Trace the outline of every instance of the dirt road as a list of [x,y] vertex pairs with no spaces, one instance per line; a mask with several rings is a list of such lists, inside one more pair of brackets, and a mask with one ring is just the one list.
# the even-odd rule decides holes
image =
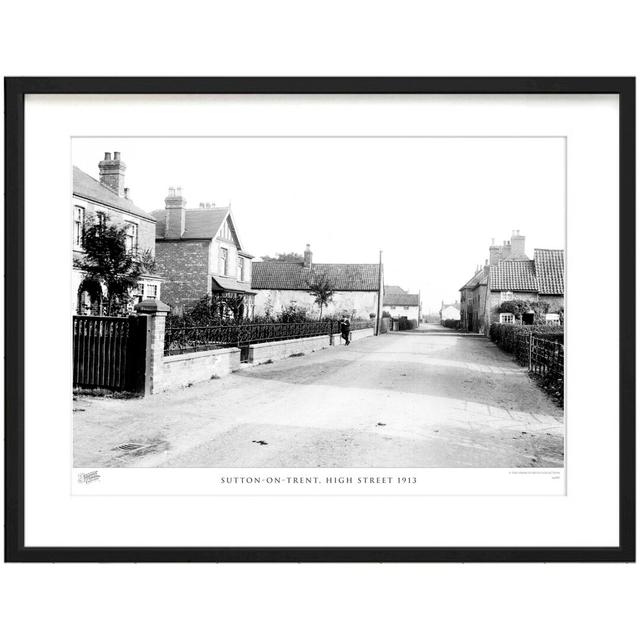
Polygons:
[[[564,433],[563,414],[515,362],[484,337],[459,335],[445,330],[392,333],[266,365],[248,367],[227,377],[166,394],[132,400],[81,397],[74,405],[74,433],[75,467],[144,466],[209,467],[555,467],[563,465]],[[119,449],[125,443],[143,444],[139,449]]]

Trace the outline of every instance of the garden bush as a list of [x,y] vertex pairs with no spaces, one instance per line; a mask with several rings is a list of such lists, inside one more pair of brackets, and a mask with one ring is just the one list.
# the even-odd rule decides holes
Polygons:
[[417,320],[410,320],[406,318],[400,318],[398,322],[399,322],[398,328],[400,331],[416,329],[417,327]]
[[461,325],[461,321],[460,320],[450,319],[444,319],[446,320],[442,321],[442,325],[447,328],[459,329]]

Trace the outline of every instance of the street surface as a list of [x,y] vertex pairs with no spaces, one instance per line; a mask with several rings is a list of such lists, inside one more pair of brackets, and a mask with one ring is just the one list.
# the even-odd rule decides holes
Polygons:
[[[558,467],[563,465],[564,433],[563,412],[541,391],[522,369],[485,337],[460,335],[435,325],[423,325],[420,330],[392,333],[264,365],[248,366],[227,377],[181,390],[140,399],[125,400],[80,396],[74,403],[74,461],[76,467],[164,466],[175,467]],[[142,446],[130,449],[118,448],[129,443]]]

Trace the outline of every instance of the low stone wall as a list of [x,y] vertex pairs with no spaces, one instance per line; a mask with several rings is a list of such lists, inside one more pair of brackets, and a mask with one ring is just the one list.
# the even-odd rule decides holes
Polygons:
[[[328,334],[323,336],[300,338],[288,340],[254,344],[249,347],[249,355],[248,362],[256,364],[283,359],[295,354],[308,353],[330,347],[329,338]],[[354,341],[374,335],[373,328],[352,331],[352,341]],[[333,335],[333,342],[336,346],[341,343],[340,334]]]
[[236,348],[220,349],[167,356],[163,357],[159,379],[154,386],[154,393],[180,388],[196,383],[206,381],[216,377],[223,377],[240,368],[240,349]]
[[288,357],[294,354],[313,352],[330,346],[328,334],[314,337],[301,338],[249,345],[249,353],[248,362],[255,364],[278,360]]

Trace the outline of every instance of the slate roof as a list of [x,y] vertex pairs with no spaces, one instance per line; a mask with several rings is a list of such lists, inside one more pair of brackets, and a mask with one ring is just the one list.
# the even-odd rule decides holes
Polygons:
[[[406,293],[400,294],[390,294],[385,292],[385,294],[383,298],[383,306],[419,306],[419,294],[410,294]],[[385,286],[385,291],[388,289]]]
[[[185,209],[185,230],[182,236],[175,235],[167,237],[169,239],[202,239],[215,237],[217,233],[229,212],[229,207],[217,207]],[[161,239],[165,238],[166,209],[159,209],[152,212],[157,222],[156,227],[156,238]]]
[[484,268],[483,268],[474,275],[466,284],[461,287],[460,291],[464,289],[475,289],[478,285],[486,284],[488,280],[488,274]]
[[251,290],[249,283],[239,281],[233,278],[216,275],[212,276],[213,284],[212,290],[217,291],[231,291],[255,294],[255,292]]
[[507,260],[501,261],[496,265],[490,266],[491,290],[499,290],[533,292],[549,295],[564,295],[564,250],[534,249],[534,260]]
[[309,290],[309,280],[324,274],[332,283],[336,291],[379,291],[379,264],[314,264],[309,268],[305,268],[303,263],[274,261],[252,263],[252,276],[251,289],[293,290]]
[[80,197],[129,213],[139,216],[151,221],[155,221],[154,217],[137,206],[129,199],[119,196],[117,193],[74,165],[73,170],[73,194]]

